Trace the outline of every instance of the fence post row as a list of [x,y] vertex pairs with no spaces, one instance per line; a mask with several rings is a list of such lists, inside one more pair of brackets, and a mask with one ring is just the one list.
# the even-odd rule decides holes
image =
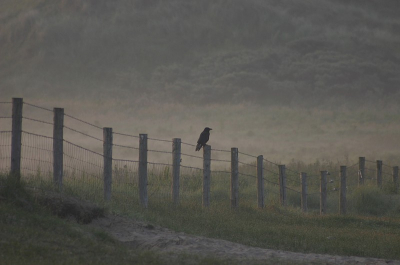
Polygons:
[[57,189],[61,191],[63,184],[63,138],[64,116],[64,108],[54,108],[53,137],[53,181]]
[[12,132],[11,155],[11,173],[12,177],[16,179],[19,182],[21,175],[21,156],[22,134],[22,120],[23,98],[13,98],[12,105]]
[[346,191],[347,187],[346,180],[346,175],[347,167],[345,166],[341,166],[340,169],[340,191],[339,208],[340,214],[344,215],[344,213],[345,215],[347,210],[346,207]]
[[279,177],[280,195],[280,203],[282,206],[286,206],[286,174],[285,165],[279,165]]
[[[10,175],[18,182],[21,176],[22,121],[23,103],[23,98],[12,98],[12,128],[11,151],[11,164]],[[64,108],[54,108],[53,139],[53,181],[56,187],[61,191],[63,186],[63,148]],[[147,189],[148,181],[147,176],[148,165],[147,156],[148,139],[147,134],[139,134],[139,199],[140,203],[144,208],[148,208],[148,194]],[[112,183],[112,157],[113,137],[112,128],[103,128],[104,180],[104,198],[107,202],[111,200]],[[171,192],[173,203],[178,206],[180,200],[181,138],[174,138],[172,142],[172,183]],[[231,148],[231,181],[230,192],[231,208],[237,208],[239,205],[239,156],[238,148]],[[210,203],[211,169],[211,146],[207,145],[203,147],[203,188],[202,201],[203,207],[209,207]],[[258,208],[265,207],[263,160],[263,156],[259,155],[256,160],[257,166],[257,198]],[[339,213],[346,214],[346,188],[347,166],[340,166],[340,180]],[[320,196],[320,215],[326,214],[327,202],[327,171],[321,171]],[[280,204],[286,207],[286,170],[285,165],[279,165]],[[301,207],[303,212],[307,212],[307,195],[308,191],[307,182],[307,175],[304,171],[300,173],[301,183]],[[358,178],[358,186],[365,185],[365,167],[366,161],[365,157],[359,157]],[[382,188],[382,184],[383,164],[382,160],[376,160],[376,179],[378,188]],[[392,174],[396,194],[399,189],[399,167],[394,165]]]
[[239,162],[238,155],[238,148],[231,148],[231,186],[230,188],[231,194],[230,198],[231,202],[231,208],[234,209],[238,207],[239,205],[239,171],[238,164],[239,166],[238,160]]
[[109,201],[111,200],[112,178],[112,151],[113,139],[112,128],[103,128],[103,149],[104,165],[103,169],[104,187],[104,199],[105,201]]
[[322,215],[326,214],[327,202],[327,171],[321,171],[320,174],[321,174],[320,191],[320,215]]
[[398,166],[394,166],[393,169],[393,174],[392,172],[394,187],[395,185],[395,192],[397,195],[399,186],[398,182],[398,178],[399,168]]
[[203,147],[203,186],[202,203],[203,207],[209,207],[210,205],[210,196],[211,176],[211,146],[207,145],[206,145],[204,146]]
[[148,140],[147,134],[140,134],[139,137],[139,200],[142,207],[146,208],[148,207],[147,180],[147,148],[148,144],[147,143],[147,138]]
[[180,204],[179,203],[179,198],[180,178],[180,172],[181,152],[181,139],[177,138],[173,138],[172,149],[172,177],[173,175],[172,184],[172,195],[173,203],[176,205]]
[[376,174],[377,184],[378,188],[382,188],[382,169],[383,165],[382,160],[377,160],[376,163]]
[[257,194],[258,208],[264,208],[265,205],[264,200],[264,185],[263,166],[263,156],[261,155],[260,154],[257,158]]
[[359,157],[359,163],[358,180],[358,186],[362,186],[364,184],[365,174],[365,157]]
[[302,188],[301,199],[301,204],[302,212],[306,212],[308,211],[307,202],[307,174],[305,172],[301,172],[300,175]]

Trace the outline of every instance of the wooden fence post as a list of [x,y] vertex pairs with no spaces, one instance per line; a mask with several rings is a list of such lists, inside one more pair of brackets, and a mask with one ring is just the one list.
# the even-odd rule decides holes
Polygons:
[[230,198],[231,202],[231,208],[234,209],[238,207],[239,205],[239,181],[238,176],[239,178],[238,161],[238,148],[231,148],[231,186],[230,188],[231,194]]
[[320,174],[321,174],[320,189],[320,215],[322,215],[326,214],[327,208],[327,171],[321,171]]
[[142,207],[147,208],[148,206],[148,198],[147,187],[148,183],[147,176],[147,148],[148,144],[147,143],[147,138],[148,140],[147,134],[140,134],[139,137],[139,200]]
[[346,175],[347,167],[345,166],[341,166],[340,169],[340,193],[339,206],[340,214],[342,215],[346,214],[347,211],[346,206],[346,188],[347,190],[346,183]]
[[307,174],[305,172],[301,172],[300,175],[302,187],[301,200],[301,204],[302,212],[304,212],[304,213],[308,211],[307,202]]
[[383,164],[381,160],[378,160],[376,161],[377,165],[376,174],[377,182],[377,186],[380,188],[382,188],[382,164]]
[[394,166],[393,168],[393,172],[392,177],[393,175],[393,181],[395,188],[395,192],[397,195],[399,186],[398,181],[399,168],[398,166]]
[[172,195],[173,203],[176,205],[180,204],[179,203],[179,198],[180,178],[180,172],[181,152],[181,139],[179,138],[175,138],[173,139],[172,148],[172,162],[173,160],[172,166],[173,164],[172,171],[172,178],[173,176],[172,183]]
[[21,175],[21,156],[22,134],[22,120],[23,98],[13,98],[12,111],[12,133],[11,156],[11,170],[10,174],[15,180],[19,182]]
[[64,116],[64,108],[54,108],[53,131],[53,181],[57,189],[60,191],[62,190],[63,180],[63,138]]
[[286,206],[286,174],[285,165],[280,165],[278,166],[279,170],[279,176],[280,194],[280,203],[282,206]]
[[210,205],[210,196],[211,176],[211,146],[207,145],[206,145],[204,146],[203,147],[203,194],[202,203],[203,207],[209,207]]
[[264,185],[263,166],[263,156],[261,155],[260,154],[257,158],[257,192],[258,208],[264,208],[265,204],[264,203]]
[[104,171],[103,175],[104,181],[104,199],[105,201],[109,201],[111,200],[112,180],[112,155],[113,137],[112,128],[103,128],[103,145],[104,167]]
[[358,185],[359,187],[363,185],[364,184],[365,176],[365,157],[359,157],[359,163],[358,180]]

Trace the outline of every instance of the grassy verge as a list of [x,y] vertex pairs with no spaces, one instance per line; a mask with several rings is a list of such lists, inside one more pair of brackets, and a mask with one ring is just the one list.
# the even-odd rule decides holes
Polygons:
[[322,216],[311,214],[305,215],[293,210],[271,206],[263,210],[259,210],[252,208],[242,207],[236,210],[224,209],[203,210],[197,207],[183,206],[176,208],[155,205],[146,210],[136,209],[141,218],[183,232],[228,240],[252,246],[308,253],[320,253],[340,255],[359,256],[392,259],[400,259],[400,223],[398,218],[386,218],[330,215]]
[[236,264],[231,261],[218,259],[213,257],[202,257],[191,255],[177,255],[159,254],[152,251],[147,251],[132,249],[117,241],[101,230],[94,229],[89,226],[80,224],[56,217],[36,202],[34,196],[21,185],[0,176],[0,256],[1,264],[188,264],[189,260],[193,264]]
[[[240,199],[240,207],[235,210],[230,209],[227,188],[223,189],[221,185],[215,185],[213,192],[213,201],[209,209],[202,209],[201,204],[201,186],[192,189],[189,196],[183,192],[180,206],[176,207],[171,205],[168,191],[163,190],[171,186],[160,184],[150,195],[148,209],[142,209],[139,205],[135,187],[120,185],[116,181],[113,186],[113,194],[111,203],[105,204],[109,211],[130,216],[181,232],[191,234],[223,239],[252,246],[298,252],[370,257],[388,259],[400,259],[400,222],[398,206],[398,194],[389,195],[374,188],[367,187],[356,190],[349,194],[350,208],[354,208],[348,216],[342,216],[331,214],[321,216],[314,212],[307,214],[301,213],[299,209],[289,206],[285,208],[279,207],[276,202],[268,200],[266,208],[261,210],[255,208],[254,200],[249,200],[244,197]],[[76,179],[74,188],[66,185],[63,191],[101,204],[101,185],[94,191],[92,183],[88,185]],[[123,255],[135,255],[131,258],[155,258],[144,262],[157,264],[163,259],[153,255],[149,257],[120,248],[117,244],[112,252],[128,253]],[[114,243],[106,241],[106,246],[95,246],[100,248],[111,249]],[[26,208],[21,200],[14,196],[13,200]],[[86,240],[99,241],[94,234]],[[32,225],[32,231],[39,228]],[[229,180],[222,177],[218,181]],[[363,217],[355,214],[370,215]],[[30,234],[23,230],[21,234]],[[60,242],[69,242],[60,238]],[[106,256],[105,251],[98,251]],[[200,258],[198,263],[205,262]],[[334,202],[328,200],[328,205]],[[26,229],[23,224],[20,229]],[[79,228],[69,228],[73,231]],[[225,262],[217,260],[212,262]],[[186,184],[186,189],[191,185]],[[59,231],[54,228],[54,232]]]

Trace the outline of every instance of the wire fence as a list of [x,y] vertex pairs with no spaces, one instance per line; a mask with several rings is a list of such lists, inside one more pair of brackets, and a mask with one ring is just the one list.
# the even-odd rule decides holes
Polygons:
[[[64,113],[63,140],[63,176],[62,180],[63,192],[88,200],[104,203],[105,185],[104,187],[105,156],[103,152],[105,144],[102,127]],[[326,188],[329,201],[328,206],[329,212],[337,212],[340,206],[339,201],[341,189],[340,164],[331,162],[308,164],[293,162],[285,166],[285,174],[281,173],[280,164],[262,158],[263,180],[262,194],[265,204],[278,204],[285,200],[284,204],[300,208],[305,194],[307,198],[308,209],[318,211],[321,206],[321,169],[327,172]],[[54,156],[53,143],[54,111],[31,103],[24,103],[24,111],[29,112],[29,117],[22,115],[23,127],[21,138],[21,176],[30,186],[43,189],[54,189]],[[122,208],[140,204],[140,136],[122,132],[113,132],[112,155],[112,180],[111,201]],[[174,172],[173,157],[173,140],[161,139],[147,137],[147,195],[150,208],[153,203],[173,203]],[[195,144],[181,142],[180,154],[179,197],[181,203],[189,203],[198,207],[202,207],[204,192],[204,170],[203,166],[204,160],[201,152],[194,152]],[[360,176],[359,161],[347,165],[345,190],[350,194],[359,187],[361,178],[364,186],[377,186],[389,193],[397,193],[397,180],[395,176],[393,166],[375,161],[365,160],[364,174]],[[211,162],[210,206],[217,205],[229,206],[232,199],[232,150],[216,148],[212,150]],[[238,151],[239,204],[256,207],[260,195],[258,189],[257,156]],[[4,116],[0,118],[1,125],[0,138],[0,173],[5,174],[11,171],[12,127],[11,102],[0,102],[0,109],[4,110]],[[301,172],[307,172],[307,193],[302,192]],[[281,182],[283,174],[286,180]]]

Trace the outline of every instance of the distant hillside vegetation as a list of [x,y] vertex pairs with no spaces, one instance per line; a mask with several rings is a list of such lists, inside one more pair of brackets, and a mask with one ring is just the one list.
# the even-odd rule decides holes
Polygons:
[[308,105],[317,102],[348,100],[359,102],[371,99],[400,99],[400,5],[398,0],[219,0],[188,1],[184,0],[65,0],[61,1],[43,0],[1,0],[0,7],[0,88],[2,95],[47,96],[100,96],[148,97],[155,100],[159,99],[192,103],[253,101],[262,104],[303,102]]

